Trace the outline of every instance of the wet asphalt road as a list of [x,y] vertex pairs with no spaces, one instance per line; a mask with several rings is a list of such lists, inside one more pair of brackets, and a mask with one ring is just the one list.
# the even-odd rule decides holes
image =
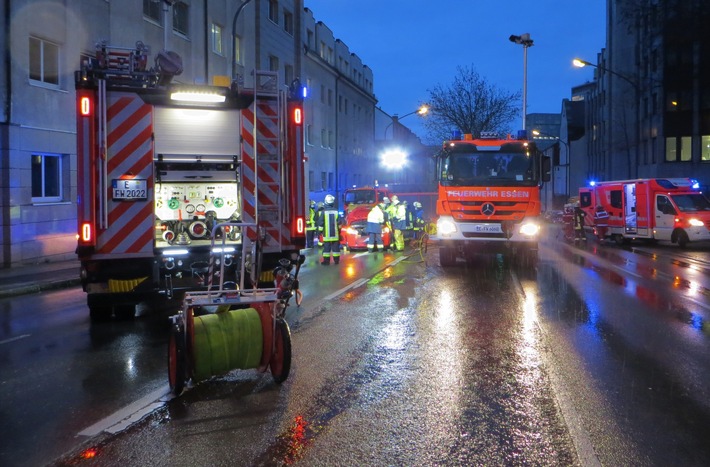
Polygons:
[[[376,273],[374,262],[384,265],[384,257],[347,256],[339,268],[309,265],[304,275],[306,299],[303,307],[289,309],[294,358],[291,376],[282,386],[274,384],[270,376],[246,369],[196,386],[118,435],[101,434],[51,465],[417,465],[706,465],[710,464],[709,350],[707,253],[682,252],[672,248],[624,250],[611,246],[581,248],[554,243],[543,250],[536,273],[510,267],[496,258],[483,257],[474,265],[442,270],[433,249],[424,262],[416,255]],[[140,319],[116,334],[107,327],[99,341],[111,340],[98,348],[117,350],[117,341],[145,357],[133,376],[144,389],[164,383],[160,367],[164,357],[164,341],[146,338],[153,334]],[[371,277],[366,284],[329,297],[338,284],[363,276]],[[130,383],[121,379],[106,395],[131,401]],[[50,423],[55,431],[68,426],[66,437],[74,436],[81,422],[70,417]],[[94,385],[83,381],[84,390],[97,395],[90,402],[106,408]],[[109,379],[124,373],[113,362],[115,375],[101,375],[94,363],[94,378]],[[49,405],[77,390],[59,390]],[[19,459],[9,465],[39,465]]]

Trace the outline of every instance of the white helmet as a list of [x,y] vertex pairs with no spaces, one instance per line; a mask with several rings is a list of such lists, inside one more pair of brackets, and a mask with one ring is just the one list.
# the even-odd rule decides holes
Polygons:
[[395,195],[393,195],[391,199],[392,204],[393,203],[397,203],[399,201],[397,196]]
[[334,203],[335,199],[333,195],[329,194],[325,196],[324,201],[326,205],[331,205]]
[[413,203],[413,207],[418,209],[421,208],[422,208],[422,204],[420,202],[416,201]]

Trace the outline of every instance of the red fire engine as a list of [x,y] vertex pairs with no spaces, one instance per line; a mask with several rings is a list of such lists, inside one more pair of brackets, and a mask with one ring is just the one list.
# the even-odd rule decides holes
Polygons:
[[458,257],[470,258],[474,253],[501,252],[527,265],[536,265],[539,235],[541,224],[541,187],[550,177],[550,160],[537,149],[534,142],[528,141],[523,133],[516,137],[499,138],[495,133],[483,133],[476,140],[470,135],[465,135],[464,139],[444,142],[442,151],[437,155],[438,195],[436,210],[438,217],[436,234],[430,239],[439,245],[440,262],[443,267],[454,265]]
[[[635,239],[668,241],[684,247],[690,242],[710,239],[710,202],[697,188],[697,181],[687,178],[657,178],[599,182],[579,189],[579,204],[585,215],[585,224],[592,228],[600,239],[608,238],[619,244],[623,244]],[[605,213],[600,218],[599,213]]]
[[[172,77],[181,71],[180,57],[168,51],[158,54],[155,67],[147,69],[148,48],[139,42],[133,50],[98,44],[96,57],[85,62],[76,74],[78,159],[78,255],[81,262],[81,279],[92,319],[105,319],[113,313],[132,313],[136,302],[172,295],[174,291],[202,290],[211,283],[215,269],[225,276],[219,279],[239,284],[238,274],[250,275],[252,284],[273,279],[267,276],[282,257],[296,256],[305,244],[305,209],[302,103],[294,94],[280,89],[276,72],[254,71],[254,88],[172,85]],[[248,258],[238,258],[242,235],[246,235],[258,245]],[[256,225],[252,228],[216,227],[225,222]],[[236,267],[243,261],[251,267],[245,272]],[[218,248],[212,238],[219,239]]]

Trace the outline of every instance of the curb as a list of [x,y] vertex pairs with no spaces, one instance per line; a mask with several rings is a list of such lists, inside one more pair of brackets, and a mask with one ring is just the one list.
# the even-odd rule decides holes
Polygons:
[[47,282],[17,285],[6,289],[0,289],[0,298],[5,298],[28,294],[37,293],[48,290],[53,290],[80,285],[81,282],[79,278],[73,278],[71,279],[61,279]]

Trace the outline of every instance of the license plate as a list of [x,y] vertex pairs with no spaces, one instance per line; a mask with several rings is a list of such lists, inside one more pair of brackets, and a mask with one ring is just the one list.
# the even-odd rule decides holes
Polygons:
[[501,224],[477,224],[473,226],[474,232],[481,233],[502,233]]
[[130,180],[124,179],[117,179],[112,181],[113,197],[114,200],[147,200],[147,180],[131,179]]

